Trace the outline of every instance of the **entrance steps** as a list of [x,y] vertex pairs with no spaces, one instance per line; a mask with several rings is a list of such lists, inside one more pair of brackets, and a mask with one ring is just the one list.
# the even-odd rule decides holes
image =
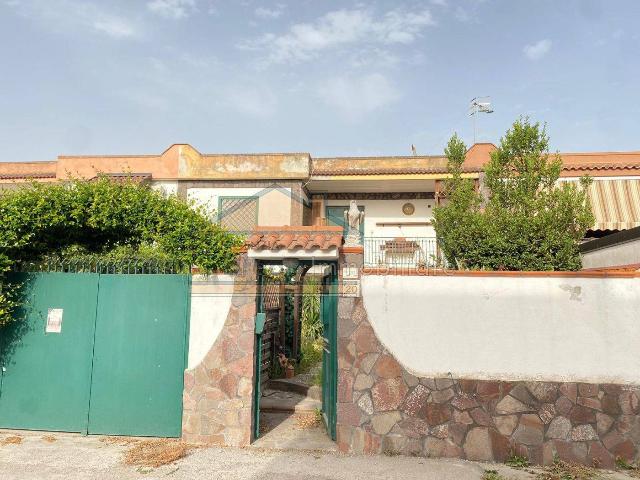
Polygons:
[[285,378],[269,380],[268,385],[269,389],[285,392],[290,392],[305,396],[317,400],[321,400],[322,390],[320,386],[316,385],[309,385],[304,378],[300,375],[291,379],[285,379]]
[[319,411],[322,407],[322,390],[321,386],[313,385],[313,380],[317,375],[320,365],[311,369],[310,373],[300,374],[290,379],[282,378],[269,380],[267,386],[262,395],[260,403],[260,410],[264,412],[281,413],[307,413]]
[[321,401],[316,399],[312,398],[292,392],[285,392],[269,389],[264,390],[260,403],[260,412],[283,413],[311,413],[321,409],[322,405]]

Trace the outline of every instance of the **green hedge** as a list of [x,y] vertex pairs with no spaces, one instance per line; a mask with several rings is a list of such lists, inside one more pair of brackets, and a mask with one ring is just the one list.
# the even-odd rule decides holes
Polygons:
[[[241,238],[226,231],[210,221],[205,211],[174,196],[166,197],[149,186],[127,179],[117,182],[105,177],[101,177],[94,181],[75,180],[69,183],[36,183],[0,195],[0,274],[4,274],[15,261],[39,261],[49,256],[91,258],[102,257],[108,260],[125,259],[128,255],[197,266],[203,271],[230,271],[235,268],[236,248],[242,244]],[[0,298],[0,325],[9,321],[12,305],[8,298],[9,292],[5,285]]]

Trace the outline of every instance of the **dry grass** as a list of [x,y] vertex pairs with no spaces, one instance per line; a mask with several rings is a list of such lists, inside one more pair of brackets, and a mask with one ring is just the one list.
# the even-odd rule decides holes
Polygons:
[[100,441],[109,445],[115,445],[126,446],[140,441],[140,439],[132,437],[111,436],[100,437]]
[[155,468],[172,463],[186,456],[190,450],[197,447],[194,445],[177,440],[162,439],[158,440],[149,440],[139,441],[132,444],[125,454],[124,460],[125,464],[133,466],[151,467]]
[[315,413],[308,414],[300,414],[296,415],[295,420],[297,429],[301,430],[317,428],[321,422],[321,417]]
[[267,433],[270,431],[270,426],[266,421],[261,418],[259,426],[259,431],[260,435]]
[[569,463],[558,460],[551,465],[544,468],[543,472],[538,474],[536,477],[537,480],[595,480],[603,478],[596,469],[582,465]]
[[20,436],[9,436],[2,439],[0,441],[0,445],[17,444],[21,444],[23,440],[24,439]]
[[48,443],[52,443],[57,441],[56,437],[52,435],[48,434],[50,435],[44,435],[42,438],[42,440]]

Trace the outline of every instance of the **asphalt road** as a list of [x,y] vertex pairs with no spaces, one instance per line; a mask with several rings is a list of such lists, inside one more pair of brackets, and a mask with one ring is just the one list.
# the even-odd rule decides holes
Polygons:
[[[41,432],[20,432],[23,441],[19,444],[2,444],[2,440],[10,434],[0,431],[0,480],[64,479],[68,480],[127,479],[161,479],[298,480],[302,479],[319,480],[369,480],[373,479],[432,480],[447,480],[480,479],[485,469],[497,469],[508,479],[533,478],[528,474],[510,469],[503,465],[491,465],[466,461],[384,456],[368,457],[293,451],[280,451],[251,448],[201,448],[193,450],[189,455],[173,464],[154,469],[143,467],[131,467],[123,464],[123,455],[128,446],[103,441],[98,437],[86,437],[70,434],[52,434],[55,439],[44,440]],[[606,476],[613,480],[614,476]]]

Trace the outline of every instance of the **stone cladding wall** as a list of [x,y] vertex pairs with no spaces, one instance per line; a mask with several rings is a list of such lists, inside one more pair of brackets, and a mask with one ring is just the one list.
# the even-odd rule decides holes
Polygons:
[[[466,379],[417,377],[408,372],[380,342],[370,324],[361,298],[339,298],[338,345],[339,353],[337,442],[341,452],[372,454],[399,454],[502,462],[513,453],[525,456],[534,464],[550,464],[556,456],[564,460],[611,469],[618,456],[630,461],[640,461],[640,387],[612,384],[568,383],[529,381],[493,381]],[[424,348],[429,348],[428,338]]]
[[184,378],[183,409],[183,440],[191,442],[198,442],[229,446],[248,446],[251,440],[252,424],[252,403],[254,367],[255,329],[256,301],[255,296],[255,285],[256,273],[255,262],[242,255],[239,260],[241,273],[235,277],[234,290],[230,310],[222,331],[203,361],[195,368],[185,371]]

